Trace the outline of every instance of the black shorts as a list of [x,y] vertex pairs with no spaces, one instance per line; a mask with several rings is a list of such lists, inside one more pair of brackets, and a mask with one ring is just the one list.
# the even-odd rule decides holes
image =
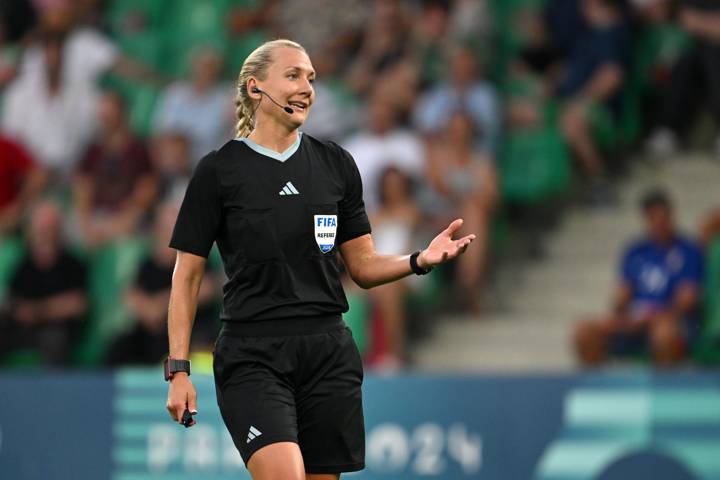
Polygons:
[[[608,339],[608,350],[611,355],[617,357],[627,357],[642,356],[650,354],[651,348],[649,334],[647,330],[628,333],[620,332],[611,334]],[[680,319],[680,332],[682,339],[684,351],[687,353],[691,351],[699,332],[698,323],[696,318],[691,316],[687,316]]]
[[222,417],[246,465],[256,450],[273,443],[289,441],[299,444],[307,473],[341,473],[364,469],[365,441],[361,386],[363,378],[362,362],[350,330],[341,320],[331,323],[319,324],[323,332],[276,336],[240,335],[225,326],[216,341],[214,356],[214,371],[217,399]]

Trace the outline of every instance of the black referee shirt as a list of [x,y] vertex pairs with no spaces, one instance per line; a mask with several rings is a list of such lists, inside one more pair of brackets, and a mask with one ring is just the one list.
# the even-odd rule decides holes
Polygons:
[[186,192],[170,243],[171,248],[207,257],[213,242],[217,243],[229,281],[224,285],[222,321],[253,322],[284,318],[336,314],[348,311],[348,305],[340,280],[335,256],[340,243],[371,232],[363,201],[361,178],[351,154],[332,142],[322,142],[305,134],[299,134],[298,140],[281,155],[244,138],[231,141],[204,157],[197,166]]

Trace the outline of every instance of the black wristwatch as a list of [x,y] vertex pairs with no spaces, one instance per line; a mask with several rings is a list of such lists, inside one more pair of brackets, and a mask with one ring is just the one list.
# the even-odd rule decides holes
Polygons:
[[412,272],[418,275],[424,275],[430,273],[432,267],[425,269],[418,266],[417,259],[421,251],[416,251],[410,255],[409,261]]
[[173,378],[173,375],[177,372],[185,372],[190,376],[190,361],[182,359],[175,359],[168,357],[164,362],[164,377],[166,382]]

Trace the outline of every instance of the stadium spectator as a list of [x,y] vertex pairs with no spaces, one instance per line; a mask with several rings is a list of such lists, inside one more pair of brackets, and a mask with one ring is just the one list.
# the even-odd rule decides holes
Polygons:
[[487,0],[453,0],[451,4],[448,33],[453,36],[456,41],[465,41],[476,38],[480,41],[487,41],[491,35],[492,25],[492,17]]
[[[710,0],[686,0],[680,3],[678,14],[679,23],[692,39],[692,43],[678,61],[672,71],[668,93],[663,99],[659,127],[650,137],[647,145],[650,152],[664,157],[676,152],[681,140],[685,140],[699,107],[707,106],[716,120],[720,120],[720,3]],[[720,152],[720,135],[717,135],[715,148],[716,153]]]
[[73,185],[74,207],[77,222],[86,245],[93,248],[117,237],[134,233],[156,197],[157,183],[145,144],[133,135],[128,124],[124,101],[118,93],[108,91],[102,96],[99,106],[99,133],[94,143],[89,147],[80,164]]
[[19,227],[19,223],[27,205],[29,205],[41,191],[46,181],[46,174],[43,168],[37,165],[23,148],[11,140],[0,136],[0,237],[13,232]]
[[583,0],[548,0],[543,10],[543,15],[548,32],[550,36],[550,44],[553,49],[557,50],[562,57],[566,57],[570,56],[576,47],[577,41],[585,36],[589,30],[589,26],[586,17],[583,13]]
[[[263,31],[269,28],[272,19],[273,9],[277,1],[275,0],[259,2],[252,2],[230,5],[227,14],[227,29],[230,36],[235,37],[240,37],[251,34],[258,31]],[[297,5],[297,2],[292,3]]]
[[[126,296],[126,302],[135,320],[129,331],[116,338],[109,347],[106,356],[106,363],[113,366],[132,364],[159,364],[167,355],[167,312],[174,268],[176,251],[168,246],[179,208],[177,203],[164,203],[157,208],[154,229],[153,248],[149,255],[144,259],[139,268],[134,282]],[[216,312],[216,300],[218,293],[218,279],[216,273],[208,273],[201,285],[198,297],[198,308],[193,331],[193,349],[210,350],[219,328]]]
[[7,88],[4,94],[4,108],[2,114],[2,127],[6,134],[21,143],[32,155],[38,163],[50,171],[52,183],[65,184],[79,157],[91,138],[94,128],[96,103],[92,91],[86,88],[87,84],[78,81],[68,73],[68,49],[64,47],[65,39],[56,33],[42,36],[40,42],[25,53],[22,71]]
[[363,196],[367,210],[371,213],[377,208],[379,195],[377,189],[381,172],[389,166],[394,166],[414,180],[422,178],[424,167],[424,159],[421,141],[413,131],[399,126],[397,118],[398,113],[382,92],[377,91],[369,98],[367,125],[366,129],[359,132],[348,138],[345,142],[345,147],[354,157],[363,181],[364,192]]
[[391,92],[387,99],[398,107],[407,105],[414,92],[406,83],[417,79],[408,78],[408,74],[414,72],[413,65],[410,60],[409,41],[411,37],[411,27],[412,15],[406,11],[403,4],[397,0],[375,0],[360,47],[348,69],[345,80],[350,89],[360,96],[370,96],[371,92],[378,88]]
[[671,82],[673,70],[690,43],[690,37],[675,18],[676,2],[669,0],[634,0],[632,3],[639,28],[634,43],[636,43],[632,67],[641,99],[643,133],[654,132],[659,128],[662,121],[664,99],[671,94]]
[[450,117],[458,111],[466,112],[473,121],[475,133],[475,148],[482,151],[487,155],[494,155],[500,131],[500,121],[498,99],[494,89],[490,83],[482,78],[479,72],[475,54],[469,46],[459,46],[450,53],[450,77],[448,81],[437,86],[421,97],[414,113],[414,125],[424,134],[431,137],[441,134],[448,124]]
[[9,322],[0,327],[0,356],[16,350],[29,349],[36,351],[46,365],[64,365],[70,363],[72,351],[82,333],[88,303],[86,293],[87,274],[85,265],[67,250],[62,239],[62,215],[57,205],[49,201],[42,201],[33,208],[27,235],[27,241],[29,250],[11,277],[8,294],[10,309]]
[[646,226],[646,236],[630,245],[624,253],[621,266],[620,279],[615,295],[613,312],[599,317],[583,320],[575,332],[575,346],[580,361],[586,365],[598,365],[611,356],[641,355],[649,352],[657,365],[667,366],[679,362],[689,351],[699,326],[698,305],[701,293],[703,258],[701,251],[693,241],[678,232],[673,222],[672,207],[668,194],[661,190],[651,190],[642,198],[642,209]]
[[444,80],[445,74],[445,58],[449,50],[453,39],[449,34],[449,25],[450,5],[448,1],[442,0],[422,1],[420,12],[416,19],[412,31],[410,53],[418,67],[418,87],[423,90]]
[[313,85],[316,95],[312,108],[312,115],[308,117],[303,127],[303,132],[324,140],[339,141],[357,127],[357,112],[358,108],[356,98],[340,80],[340,59],[337,52],[329,49],[313,56],[313,63],[317,76]]
[[516,56],[511,59],[506,79],[505,100],[507,107],[507,128],[512,131],[543,127],[546,121],[545,111],[548,104],[550,89],[557,71],[561,53],[555,46],[542,14],[542,10],[538,8],[526,8],[519,11],[512,20],[513,30],[520,35],[520,43]]
[[169,132],[152,138],[150,149],[150,157],[153,170],[157,173],[158,181],[158,202],[178,202],[182,200],[193,169],[190,158],[190,147],[188,138],[183,133]]
[[191,78],[186,81],[180,81],[168,86],[161,96],[155,113],[154,126],[155,133],[181,132],[185,134],[190,141],[191,151],[191,159],[193,166],[206,154],[232,137],[234,110],[232,103],[227,100],[233,95],[229,85],[220,81],[220,75],[222,71],[222,57],[210,47],[199,47],[190,56]]
[[[619,0],[582,0],[582,13],[588,25],[588,30],[575,43],[567,60],[564,73],[560,78],[556,93],[563,103],[560,121],[561,131],[575,155],[588,182],[588,201],[593,204],[605,204],[613,200],[611,185],[605,177],[606,166],[594,136],[594,131],[604,119],[611,119],[621,113],[620,94],[624,79],[624,72],[629,38]],[[604,120],[610,123],[614,120]]]
[[113,42],[95,29],[78,24],[79,4],[71,0],[56,0],[48,2],[35,2],[39,15],[37,33],[24,50],[19,62],[18,74],[6,88],[2,126],[6,133],[22,143],[40,164],[51,169],[53,185],[64,186],[93,134],[100,93],[98,82],[102,75],[111,72],[136,81],[160,83],[162,79],[146,67],[121,53]]
[[[392,255],[422,247],[421,243],[416,240],[421,218],[420,208],[413,196],[410,179],[397,168],[391,166],[380,172],[378,192],[379,196],[378,209],[370,218],[373,229],[373,239],[377,253]],[[407,291],[425,279],[421,277],[400,279],[401,280],[376,287],[368,292],[375,310],[381,319],[383,328],[383,337],[387,348],[385,352],[374,352],[376,355],[371,366],[385,370],[394,370],[405,364],[406,307],[405,303]]]
[[456,277],[456,285],[460,291],[461,303],[468,311],[475,312],[479,310],[478,297],[483,275],[487,261],[487,245],[489,225],[495,207],[498,201],[498,188],[493,156],[475,151],[473,139],[476,133],[472,119],[467,113],[457,112],[450,117],[447,126],[439,139],[428,144],[426,179],[429,188],[424,190],[421,201],[423,209],[435,225],[441,224],[449,219],[460,217],[464,219],[463,228],[476,234],[477,247],[460,259],[455,267]]
[[[97,86],[99,78],[104,74],[110,72],[140,82],[150,82],[159,83],[163,80],[157,73],[121,52],[111,39],[93,27],[79,23],[88,12],[79,0],[53,0],[33,2],[38,6],[39,20],[38,28],[41,36],[50,36],[62,38],[63,80],[71,84],[78,84],[85,89],[88,96],[97,98],[100,93]],[[23,74],[35,75],[42,67],[44,60],[41,45],[31,44],[24,53],[20,69]]]
[[[363,32],[363,28],[369,23],[370,11],[380,8],[376,5],[369,7],[370,2],[363,0],[307,0],[300,2],[293,0],[271,0],[268,13],[263,17],[270,21],[276,37],[292,38],[302,44],[313,57],[327,49],[343,49],[359,42]],[[376,0],[376,3],[394,4],[397,0]]]

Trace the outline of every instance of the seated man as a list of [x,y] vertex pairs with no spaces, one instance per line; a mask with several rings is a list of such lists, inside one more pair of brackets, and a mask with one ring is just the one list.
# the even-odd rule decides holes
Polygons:
[[157,193],[157,181],[145,143],[132,132],[129,122],[126,102],[118,93],[106,91],[99,101],[97,138],[87,150],[79,165],[73,184],[73,199],[78,230],[86,247],[95,248],[124,236],[131,236],[137,232],[146,214],[153,204]]
[[580,361],[586,365],[596,365],[606,360],[609,355],[621,356],[650,352],[656,364],[665,366],[676,363],[689,351],[693,337],[698,327],[697,311],[701,288],[703,259],[700,249],[690,240],[677,233],[673,223],[671,203],[666,193],[660,190],[652,190],[645,195],[642,201],[642,207],[647,229],[647,236],[628,247],[622,262],[622,277],[617,290],[613,313],[604,316],[583,321],[575,332],[575,345]]
[[605,178],[606,164],[595,141],[594,132],[601,131],[619,115],[621,108],[621,90],[624,78],[624,70],[628,46],[628,34],[619,0],[583,0],[581,4],[584,17],[590,29],[578,39],[569,57],[555,93],[563,103],[560,119],[560,129],[577,160],[588,183],[587,200],[590,204],[602,205],[612,201],[613,195]]
[[[105,359],[107,364],[113,366],[132,364],[159,364],[167,354],[168,343],[167,328],[167,317],[176,251],[167,247],[178,212],[178,205],[166,203],[157,207],[154,228],[154,248],[140,265],[134,282],[127,295],[127,304],[136,321],[129,331],[115,339],[110,346]],[[220,280],[208,265],[208,273],[202,282],[198,296],[198,305],[194,323],[192,350],[211,350],[213,341],[220,328],[216,308]]]
[[88,306],[86,291],[87,274],[85,265],[69,253],[63,245],[61,234],[61,213],[54,203],[46,200],[33,209],[28,239],[29,251],[11,278],[9,286],[9,320],[0,323],[0,356],[17,349],[28,349],[37,350],[46,365],[63,365],[69,362],[72,350],[82,332],[83,322]]

